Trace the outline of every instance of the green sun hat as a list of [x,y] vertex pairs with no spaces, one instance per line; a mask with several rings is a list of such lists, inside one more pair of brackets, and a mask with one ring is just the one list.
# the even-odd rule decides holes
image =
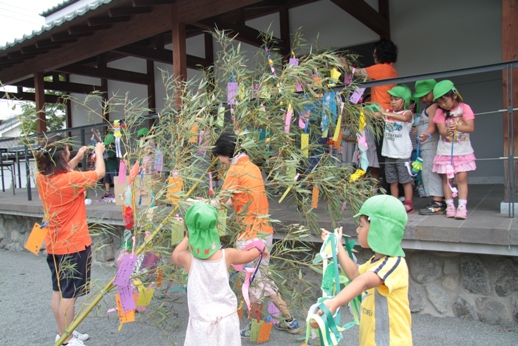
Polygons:
[[149,129],[147,128],[143,128],[138,131],[137,136],[139,138],[143,136],[145,136],[149,133]]
[[367,241],[369,246],[374,252],[385,255],[394,257],[399,256],[404,257],[405,253],[401,247],[401,242],[403,238],[405,227],[408,221],[408,217],[404,207],[400,200],[390,195],[377,195],[367,199],[362,206],[359,211],[354,217],[358,217],[362,215],[369,217],[370,225]]
[[113,144],[115,140],[115,138],[113,134],[107,134],[104,140],[104,144],[107,145]]
[[405,109],[408,109],[409,102],[412,95],[410,88],[404,84],[400,84],[387,91],[389,94],[395,97],[404,99],[405,103]]
[[439,98],[443,96],[450,91],[454,91],[457,95],[458,97],[458,101],[463,101],[463,98],[455,87],[452,81],[448,80],[444,80],[439,82],[438,82],[433,89],[433,93],[434,101]]
[[418,99],[428,94],[433,91],[434,87],[437,83],[435,79],[428,79],[424,80],[416,81],[415,86],[415,92],[413,96],[413,98]]
[[188,231],[188,248],[195,258],[206,259],[213,255],[220,247],[220,239],[217,227],[218,217],[218,213],[216,209],[210,205],[204,202],[197,202],[189,208],[185,216],[185,221]]

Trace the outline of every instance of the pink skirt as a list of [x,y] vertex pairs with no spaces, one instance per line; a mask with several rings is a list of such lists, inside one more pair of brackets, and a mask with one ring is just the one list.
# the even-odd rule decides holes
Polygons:
[[457,156],[453,156],[453,162],[451,163],[451,155],[436,155],[434,159],[433,166],[433,172],[440,174],[446,174],[446,167],[452,163],[455,173],[463,172],[472,171],[476,170],[476,166],[475,157],[474,153],[470,154]]

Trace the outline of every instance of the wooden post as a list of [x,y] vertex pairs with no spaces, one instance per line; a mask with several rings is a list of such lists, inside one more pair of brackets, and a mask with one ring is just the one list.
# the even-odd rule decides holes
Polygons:
[[[146,60],[147,68],[147,73],[149,80],[147,85],[148,107],[149,108],[151,113],[157,112],[156,111],[156,93],[155,86],[154,61],[152,60]],[[150,119],[148,125],[150,129],[153,124],[155,120],[151,119]]]
[[46,132],[47,129],[46,125],[45,102],[44,77],[44,73],[41,71],[39,71],[34,74],[35,98],[36,107],[37,115],[37,132],[39,133]]
[[282,6],[279,13],[280,25],[280,37],[282,41],[281,44],[281,48],[280,53],[285,57],[290,55],[291,49],[290,27],[290,23],[289,10],[286,6]]
[[[518,59],[518,0],[502,0],[502,58],[503,62],[510,61]],[[504,70],[502,75],[503,81],[503,109],[518,108],[518,68],[512,69],[512,81],[508,79],[508,72]],[[505,163],[504,175],[505,193],[504,201],[507,202],[514,200],[514,204],[518,202],[518,194],[516,181],[518,183],[518,169],[517,160]],[[508,135],[509,130],[508,125],[509,116],[515,116],[516,112],[504,112],[503,122],[504,150],[504,156],[509,156],[509,143],[510,139]],[[514,155],[516,156],[518,152],[518,119],[515,119],[512,131],[514,135]],[[511,196],[510,181],[508,174],[508,164],[514,164],[514,189],[512,192],[514,196]],[[508,93],[508,87],[511,82],[513,86],[512,93]],[[509,104],[511,95],[514,104]]]
[[[107,104],[108,98],[108,79],[104,78],[101,78],[101,85],[100,90],[102,94],[103,104],[103,105]],[[97,64],[99,69],[104,69],[108,66],[107,65],[104,53],[98,56]],[[108,111],[104,114],[103,115],[103,122],[110,122],[110,117],[109,108]]]
[[172,40],[173,62],[173,74],[176,81],[175,96],[175,110],[181,110],[181,94],[182,92],[181,83],[187,80],[186,47],[185,25],[178,16],[178,5],[174,3],[172,6]]

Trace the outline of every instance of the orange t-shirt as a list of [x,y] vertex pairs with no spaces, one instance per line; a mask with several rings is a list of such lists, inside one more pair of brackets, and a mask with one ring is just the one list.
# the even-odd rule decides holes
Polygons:
[[[382,64],[376,64],[366,68],[365,69],[368,75],[371,80],[377,80],[393,78],[398,77],[397,70],[394,68],[393,63],[384,63]],[[371,88],[371,98],[372,102],[379,103],[382,107],[382,109],[391,109],[390,95],[386,92],[396,86],[396,84],[385,84],[387,85],[375,86]]]
[[37,174],[36,183],[40,197],[42,201],[44,212],[44,221],[50,222],[48,226],[49,229],[46,238],[46,249],[49,254],[60,255],[74,253],[82,251],[92,243],[89,233],[86,216],[86,209],[84,201],[84,194],[86,187],[95,186],[97,179],[97,173],[93,171],[84,172],[71,171],[49,176],[45,176],[39,173]]
[[243,223],[245,227],[244,231],[239,235],[239,239],[249,239],[256,238],[258,232],[273,234],[274,231],[269,222],[269,206],[261,171],[256,165],[251,162],[248,156],[244,156],[238,159],[236,163],[231,165],[225,179],[222,188],[223,195],[226,191],[232,194],[231,199],[237,215],[237,221]]

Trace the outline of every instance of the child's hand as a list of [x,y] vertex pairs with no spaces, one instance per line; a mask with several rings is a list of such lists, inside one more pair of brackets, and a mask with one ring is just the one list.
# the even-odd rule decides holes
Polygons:
[[341,228],[338,228],[337,232],[338,238],[338,240],[340,243],[343,235],[343,227],[339,227]]
[[[332,303],[333,299],[329,299],[329,300],[324,301],[324,303],[331,313],[333,315],[335,314],[336,308],[331,307],[334,305]],[[312,328],[316,329],[320,328],[319,327],[318,323],[314,320],[311,320],[310,324]],[[317,313],[320,317],[321,316],[325,313],[323,311],[319,309]]]

